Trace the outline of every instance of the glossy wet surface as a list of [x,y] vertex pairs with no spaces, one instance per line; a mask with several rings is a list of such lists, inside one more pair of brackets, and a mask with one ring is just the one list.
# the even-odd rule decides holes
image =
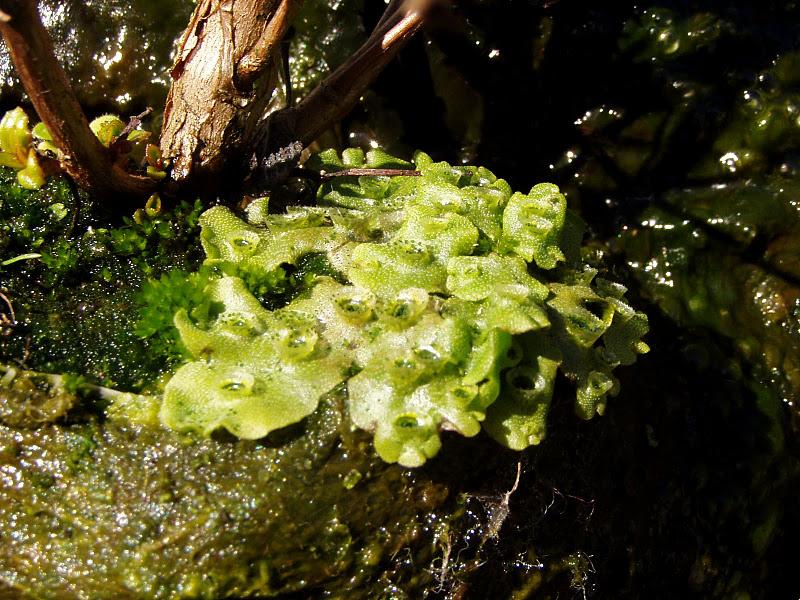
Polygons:
[[[626,281],[637,307],[651,315],[650,354],[622,372],[622,392],[602,418],[580,423],[567,402],[555,402],[548,439],[524,455],[521,482],[504,509],[503,499],[513,483],[518,455],[504,453],[488,465],[480,458],[487,446],[446,438],[442,456],[418,475],[456,491],[444,512],[419,516],[422,539],[434,540],[434,555],[415,556],[420,543],[384,559],[384,578],[372,588],[391,598],[428,592],[431,596],[481,598],[500,593],[518,598],[796,598],[799,588],[791,562],[800,526],[794,491],[798,483],[797,402],[800,391],[800,268],[797,167],[800,148],[800,9],[795,2],[679,2],[601,5],[565,0],[542,3],[474,0],[461,3],[455,19],[433,23],[427,35],[412,42],[331,140],[407,153],[418,146],[437,158],[485,165],[521,190],[545,179],[559,184],[590,226],[595,249],[616,279]],[[168,46],[186,19],[187,3],[145,3],[133,12],[114,2],[90,3],[50,16],[67,35],[90,13],[106,23],[86,55],[70,40],[61,50],[77,58],[72,70],[86,101],[126,112],[161,98]],[[361,34],[359,19],[349,15],[350,30],[337,32],[351,45]],[[376,20],[382,7],[369,5],[362,15],[367,24]],[[141,54],[138,41],[153,22],[170,24],[149,33]],[[311,54],[305,63],[320,66],[326,59]]]

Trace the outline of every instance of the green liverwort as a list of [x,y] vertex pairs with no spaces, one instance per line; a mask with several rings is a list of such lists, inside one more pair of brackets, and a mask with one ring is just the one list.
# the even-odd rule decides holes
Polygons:
[[[527,194],[513,193],[509,185],[484,168],[454,167],[418,152],[412,165],[382,153],[347,150],[342,157],[329,150],[311,159],[328,172],[351,167],[414,167],[421,176],[346,176],[334,178],[320,186],[317,207],[291,207],[287,214],[269,215],[265,199],[250,205],[246,221],[221,205],[200,216],[206,271],[212,274],[205,288],[203,310],[182,307],[173,318],[180,340],[193,360],[180,367],[166,387],[160,418],[169,427],[208,434],[221,427],[242,438],[258,438],[312,414],[323,396],[345,386],[353,425],[374,433],[375,449],[384,460],[417,467],[439,452],[442,429],[473,437],[482,429],[505,446],[519,450],[540,442],[546,436],[546,417],[558,370],[576,385],[576,413],[586,419],[604,411],[607,397],[619,389],[612,370],[648,349],[641,339],[647,331],[647,318],[623,301],[624,287],[597,277],[597,272],[580,261],[581,220],[567,212],[565,198],[553,184],[538,184]],[[306,272],[296,294],[286,294],[286,274],[294,271],[311,256],[326,268]],[[283,302],[268,301],[271,294]]]

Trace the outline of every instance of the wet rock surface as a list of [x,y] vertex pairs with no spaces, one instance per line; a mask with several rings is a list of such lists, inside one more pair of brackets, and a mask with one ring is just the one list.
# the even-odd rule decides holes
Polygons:
[[[97,113],[110,111],[122,114],[136,114],[148,105],[161,112],[170,82],[169,73],[175,41],[182,32],[193,9],[193,2],[138,0],[127,2],[115,0],[66,1],[42,0],[39,4],[42,19],[52,37],[58,58],[66,70],[81,103],[86,109]],[[3,45],[0,49],[0,93],[4,107],[18,103],[24,94],[6,50]]]

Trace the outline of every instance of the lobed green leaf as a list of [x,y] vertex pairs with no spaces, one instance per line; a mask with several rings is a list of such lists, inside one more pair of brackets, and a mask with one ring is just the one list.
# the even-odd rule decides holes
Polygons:
[[316,207],[293,207],[284,214],[269,214],[266,198],[250,204],[247,222],[225,207],[212,207],[199,218],[209,280],[203,292],[204,300],[176,311],[174,326],[191,359],[167,384],[160,418],[168,426],[207,435],[220,427],[243,438],[258,438],[313,413],[323,395],[344,386],[353,425],[374,433],[375,450],[387,461],[417,467],[439,452],[443,429],[474,437],[482,429],[503,445],[517,450],[539,443],[546,435],[546,419],[558,370],[575,383],[576,412],[585,419],[604,410],[607,397],[618,390],[612,370],[648,349],[641,339],[647,330],[647,318],[624,303],[624,287],[602,279],[580,262],[581,220],[567,214],[565,198],[552,183],[536,185],[528,195],[513,194],[508,184],[484,168],[454,167],[417,152],[413,165],[379,152],[350,149],[340,154],[325,150],[310,161],[318,168],[332,172],[349,168],[416,168],[420,176],[337,176],[321,184]]

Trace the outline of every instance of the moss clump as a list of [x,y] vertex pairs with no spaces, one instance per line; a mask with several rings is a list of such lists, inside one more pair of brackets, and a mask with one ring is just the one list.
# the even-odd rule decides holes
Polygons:
[[[172,269],[194,270],[200,203],[180,202],[169,210],[135,219],[127,217],[112,225],[101,220],[101,208],[87,196],[74,192],[64,178],[52,177],[38,191],[21,188],[12,169],[0,168],[0,291],[8,301],[0,302],[2,333],[0,337],[0,362],[12,364],[22,363],[27,368],[45,372],[83,374],[93,383],[138,391],[175,365],[175,349],[162,338],[139,335],[136,330],[139,306],[144,300],[139,291],[144,282]],[[167,316],[169,331],[172,335],[171,316]]]

